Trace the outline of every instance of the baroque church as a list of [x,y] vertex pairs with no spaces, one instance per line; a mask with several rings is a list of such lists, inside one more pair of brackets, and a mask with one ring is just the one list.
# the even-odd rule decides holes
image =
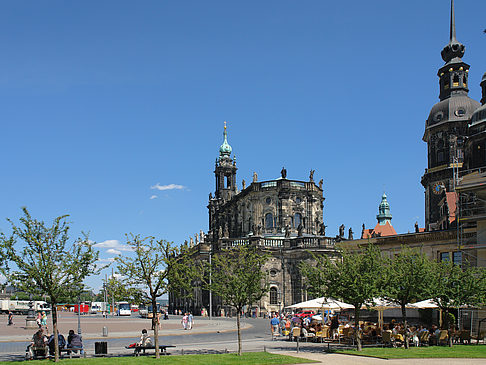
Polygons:
[[[195,241],[196,259],[207,260],[218,251],[240,245],[254,245],[269,253],[271,257],[264,268],[269,274],[269,294],[251,309],[258,314],[280,310],[289,305],[309,299],[299,269],[299,262],[312,259],[309,253],[339,257],[337,247],[359,250],[363,245],[373,243],[386,255],[393,257],[405,245],[419,248],[434,260],[451,260],[460,265],[486,266],[486,160],[486,72],[481,80],[482,100],[478,102],[469,97],[469,65],[463,61],[465,46],[456,39],[454,4],[451,0],[450,40],[440,53],[445,64],[437,72],[439,80],[439,102],[433,106],[426,121],[423,141],[427,143],[428,165],[421,180],[425,193],[425,228],[420,228],[417,222],[413,233],[397,234],[391,223],[392,218],[390,206],[384,193],[378,208],[377,223],[373,229],[367,229],[364,224],[360,236],[355,239],[351,228],[346,234],[344,225],[339,226],[339,234],[335,237],[326,236],[323,214],[324,197],[321,179],[316,185],[313,169],[306,180],[293,180],[288,178],[286,169],[282,168],[280,178],[261,182],[255,172],[251,183],[242,182],[240,191],[237,185],[237,168],[228,139],[227,126],[224,127],[223,140],[214,168],[215,192],[209,194],[209,228],[206,234],[202,232]],[[230,311],[215,296],[209,306],[209,293],[195,284],[193,298],[185,299],[177,293],[169,293],[169,310],[182,309],[200,313],[211,308],[215,316]],[[475,313],[476,318],[486,317],[486,311]]]
[[[241,186],[242,190],[238,190],[236,161],[232,153],[232,148],[229,144],[226,124],[223,134],[223,142],[219,149],[219,156],[216,161],[214,170],[215,192],[209,194],[209,229],[207,234],[201,233],[196,239],[196,260],[209,260],[209,256],[222,250],[242,245],[255,245],[271,255],[265,267],[269,275],[269,293],[252,309],[259,314],[282,310],[286,306],[307,299],[299,267],[300,261],[312,259],[309,250],[316,254],[336,256],[335,240],[344,239],[344,232],[342,227],[341,236],[336,238],[326,237],[323,219],[323,181],[314,182],[314,170],[311,170],[307,181],[288,179],[285,167],[281,169],[280,178],[273,180],[259,181],[255,172],[252,182],[248,184],[243,180]],[[203,308],[209,310],[209,293],[195,285],[193,298],[185,299],[173,293],[169,293],[169,310],[178,309],[190,310],[199,314]],[[213,297],[212,309],[215,316],[232,310],[223,306],[219,299]]]

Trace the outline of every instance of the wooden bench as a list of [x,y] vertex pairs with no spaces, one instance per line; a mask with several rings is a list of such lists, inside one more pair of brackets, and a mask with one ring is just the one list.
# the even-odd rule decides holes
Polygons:
[[[125,347],[128,349],[132,349],[134,350],[134,354],[135,356],[139,356],[141,352],[144,354],[146,353],[146,350],[155,350],[155,346],[154,345],[146,346],[140,346],[138,345],[133,347],[127,346]],[[167,348],[175,347],[177,346],[171,345],[159,345],[160,354],[163,355],[169,355],[168,351],[167,353]]]
[[49,353],[49,349],[47,345],[43,346],[36,346],[32,345],[31,347],[30,345],[30,354],[29,351],[26,355],[26,359],[35,359],[33,360],[40,359],[45,359],[47,358]]
[[73,357],[73,352],[76,352],[76,356],[82,357],[80,356],[86,357],[86,355],[83,349],[83,347],[71,347],[69,348],[65,348],[59,349],[59,353],[60,357],[62,357],[64,352],[67,356],[68,354],[70,359],[71,358]]

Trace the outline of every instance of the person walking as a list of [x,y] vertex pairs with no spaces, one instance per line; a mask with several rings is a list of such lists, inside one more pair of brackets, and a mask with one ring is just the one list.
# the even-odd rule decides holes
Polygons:
[[38,326],[39,330],[42,326],[42,316],[40,312],[37,315],[36,322]]
[[8,316],[8,326],[14,325],[13,324],[13,315],[12,311],[9,311]]
[[47,318],[46,312],[44,311],[42,312],[41,323],[41,327],[44,327],[46,331],[46,333],[48,333]]
[[272,337],[274,336],[278,336],[279,334],[279,324],[280,322],[277,314],[276,313],[270,321]]
[[188,316],[186,312],[182,318],[181,322],[184,330],[187,330],[188,322]]
[[191,312],[189,312],[188,319],[188,329],[191,330],[192,330],[193,325],[194,321],[194,320],[193,316]]

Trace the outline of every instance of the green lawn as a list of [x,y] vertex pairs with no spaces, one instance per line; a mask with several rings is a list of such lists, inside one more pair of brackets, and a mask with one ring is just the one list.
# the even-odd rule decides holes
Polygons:
[[[85,364],[90,365],[107,364],[126,365],[133,364],[140,365],[161,363],[165,365],[180,364],[196,365],[211,364],[224,365],[241,364],[248,365],[297,364],[312,363],[315,361],[295,357],[273,354],[265,352],[253,353],[244,353],[241,357],[235,354],[184,355],[171,356],[161,356],[161,360],[157,360],[152,356],[128,357],[98,358],[78,359],[64,359],[59,362],[62,364],[83,365]],[[44,364],[53,363],[49,360],[37,360],[33,361],[29,361],[28,364]],[[12,365],[12,362],[0,362],[0,364],[5,364]]]
[[486,358],[486,345],[456,345],[451,348],[446,346],[414,347],[410,347],[408,350],[403,348],[364,348],[363,351],[359,352],[355,350],[340,350],[335,352],[337,353],[355,355],[374,357],[386,359],[415,358]]

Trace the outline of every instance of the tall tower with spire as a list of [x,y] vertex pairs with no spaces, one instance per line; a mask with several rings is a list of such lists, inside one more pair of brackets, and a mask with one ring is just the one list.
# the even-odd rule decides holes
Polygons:
[[465,52],[465,46],[457,40],[456,35],[454,1],[451,0],[450,31],[449,43],[441,50],[441,56],[445,63],[438,71],[439,83],[439,102],[433,106],[427,119],[423,141],[427,143],[428,153],[428,166],[422,178],[421,182],[425,189],[425,222],[427,230],[434,230],[439,228],[437,224],[440,217],[440,209],[438,204],[441,198],[441,193],[444,189],[449,192],[454,190],[454,170],[465,170],[464,147],[468,130],[468,123],[473,113],[480,105],[479,103],[468,96],[468,74],[470,66],[462,60]]
[[219,158],[216,160],[214,174],[215,172],[215,180],[216,184],[215,191],[215,198],[221,199],[225,202],[231,199],[235,195],[237,190],[236,175],[237,170],[235,157],[231,158],[232,149],[227,140],[227,126],[225,120],[224,125],[223,142],[219,149]]

